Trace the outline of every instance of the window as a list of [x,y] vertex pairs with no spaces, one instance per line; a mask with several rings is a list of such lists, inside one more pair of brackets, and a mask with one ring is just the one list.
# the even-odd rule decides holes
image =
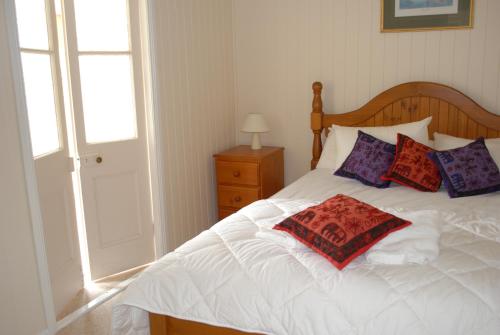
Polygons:
[[23,73],[32,147],[34,157],[38,157],[60,150],[58,115],[54,85],[54,81],[56,70],[54,58],[54,46],[50,44],[47,8],[45,0],[15,0],[16,8]]
[[85,129],[86,143],[100,143],[131,139],[137,136],[136,114],[134,96],[132,62],[129,27],[128,4],[127,0],[74,0],[75,12],[77,43]]

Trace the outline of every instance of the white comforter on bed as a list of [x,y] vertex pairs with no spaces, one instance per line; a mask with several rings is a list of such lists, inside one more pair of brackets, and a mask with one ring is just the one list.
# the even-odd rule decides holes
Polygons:
[[[437,193],[423,193],[399,186],[383,190],[367,187],[353,180],[332,176],[330,171],[319,169],[309,173],[268,200],[259,201],[220,222],[165,256],[133,282],[122,295],[121,301],[113,308],[113,334],[149,334],[147,311],[214,325],[267,334],[327,334],[331,335],[344,334],[388,335],[395,334],[475,335],[500,334],[500,194],[453,199],[449,199],[444,189]],[[341,272],[310,249],[292,248],[254,236],[260,227],[301,210],[300,206],[311,201],[321,201],[339,193],[349,195],[380,208],[395,211],[439,210],[442,220],[439,257],[433,262],[423,265],[373,265],[358,259]]]

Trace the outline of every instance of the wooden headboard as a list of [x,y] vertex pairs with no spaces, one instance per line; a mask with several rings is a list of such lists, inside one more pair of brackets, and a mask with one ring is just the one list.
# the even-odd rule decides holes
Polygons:
[[314,134],[311,165],[311,170],[316,167],[322,151],[322,133],[324,129],[327,133],[329,127],[333,124],[345,126],[389,126],[421,120],[432,115],[433,119],[429,127],[429,138],[433,138],[434,131],[459,137],[474,139],[478,137],[493,138],[500,137],[500,116],[489,112],[483,108],[466,95],[450,87],[440,84],[428,82],[412,82],[399,85],[389,89],[375,97],[361,108],[352,112],[341,114],[324,114],[321,94],[323,86],[319,81],[312,84],[314,94],[311,117],[311,129]]

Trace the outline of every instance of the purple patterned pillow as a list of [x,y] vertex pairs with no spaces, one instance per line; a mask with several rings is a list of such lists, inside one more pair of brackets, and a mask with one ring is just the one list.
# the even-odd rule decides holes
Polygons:
[[358,137],[353,149],[342,165],[334,174],[336,175],[359,180],[363,184],[380,188],[386,188],[390,185],[390,181],[381,180],[380,177],[386,173],[391,165],[395,156],[396,146],[383,141],[361,131],[358,131]]
[[438,151],[427,154],[437,165],[449,195],[452,198],[484,194],[495,192],[500,190],[500,173],[498,167],[492,158],[484,142],[484,138],[479,139],[463,147],[444,151]]

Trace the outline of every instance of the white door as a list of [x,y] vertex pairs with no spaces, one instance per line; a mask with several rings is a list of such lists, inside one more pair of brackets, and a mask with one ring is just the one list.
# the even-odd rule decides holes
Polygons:
[[54,16],[54,9],[50,0],[45,1],[15,0],[17,21],[25,90],[32,147],[37,177],[44,227],[50,276],[56,312],[58,314],[83,286],[83,280],[76,223],[75,208],[71,176],[72,168],[72,161],[69,157],[65,118],[61,93],[61,81]]
[[117,0],[66,0],[64,4],[69,60],[69,67],[77,148],[80,159],[80,176],[91,274],[93,280],[154,261],[153,227],[144,102],[144,92],[141,67],[137,1]]

